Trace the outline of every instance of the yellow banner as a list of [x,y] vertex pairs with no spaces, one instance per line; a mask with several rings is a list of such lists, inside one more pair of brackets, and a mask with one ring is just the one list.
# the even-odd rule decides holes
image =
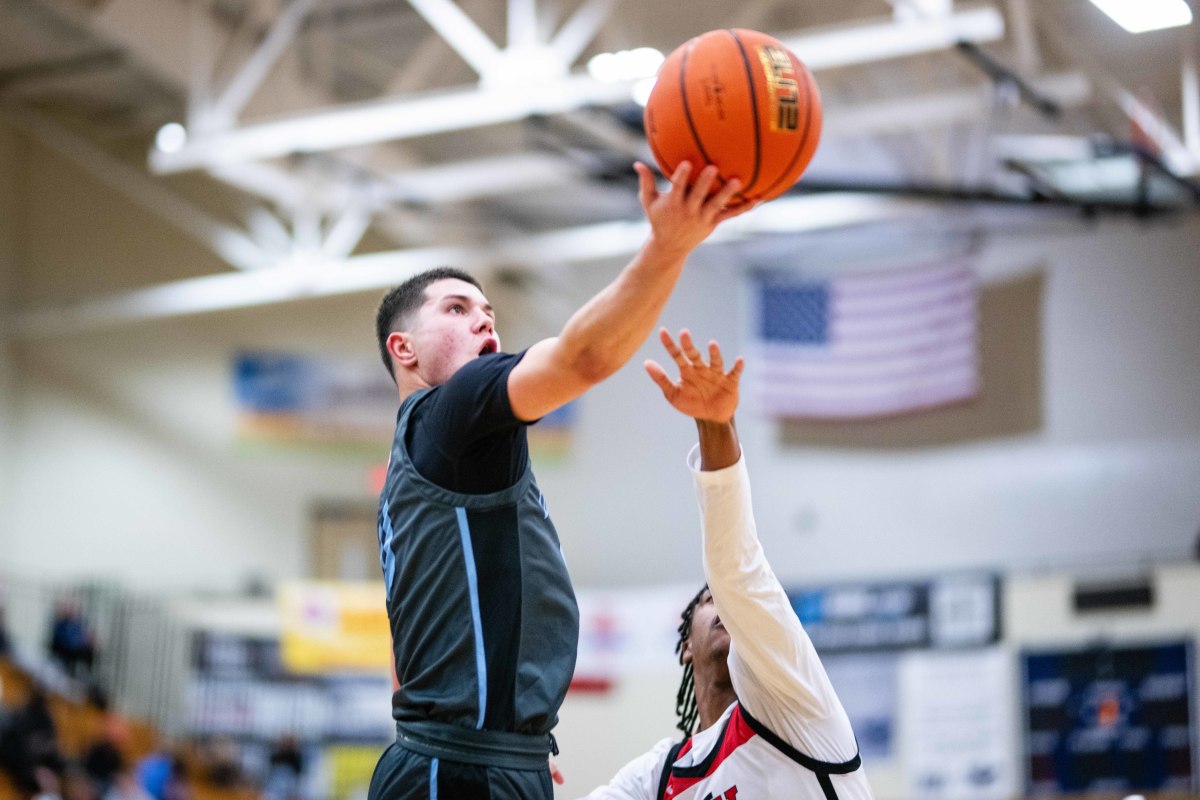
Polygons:
[[294,674],[323,674],[353,671],[386,673],[392,669],[392,649],[383,583],[321,582],[290,582],[279,589],[278,597],[282,622],[281,655],[284,666]]

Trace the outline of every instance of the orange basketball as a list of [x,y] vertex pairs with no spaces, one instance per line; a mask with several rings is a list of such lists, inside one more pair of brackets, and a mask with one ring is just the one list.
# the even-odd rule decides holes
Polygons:
[[739,201],[769,200],[789,190],[809,164],[817,148],[822,124],[822,109],[817,85],[805,65],[778,40],[759,32],[742,29],[715,30],[692,39],[673,51],[662,65],[645,109],[644,120],[649,145],[663,173],[669,177],[681,161],[689,160],[697,171],[707,163],[718,166],[722,179],[739,178],[743,184]]

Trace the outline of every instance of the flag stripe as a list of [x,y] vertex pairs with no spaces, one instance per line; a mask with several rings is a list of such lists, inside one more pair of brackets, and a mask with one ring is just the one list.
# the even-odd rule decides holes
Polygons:
[[[923,350],[899,354],[890,357],[866,360],[851,360],[833,359],[822,361],[796,361],[779,359],[768,374],[756,370],[753,379],[767,385],[819,381],[827,383],[843,383],[923,374],[931,371],[976,365],[977,352],[973,342],[940,343]],[[764,357],[751,350],[756,355],[752,360],[763,361]]]

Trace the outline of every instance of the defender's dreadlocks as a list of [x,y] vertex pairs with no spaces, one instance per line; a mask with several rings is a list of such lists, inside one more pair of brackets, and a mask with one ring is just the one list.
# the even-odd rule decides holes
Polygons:
[[682,621],[677,630],[680,636],[675,651],[684,667],[682,680],[677,695],[676,712],[679,718],[677,728],[683,732],[685,736],[691,736],[695,729],[698,716],[698,708],[694,688],[694,671],[692,663],[683,664],[682,659],[683,647],[690,637],[693,613],[701,598],[708,589],[707,582],[691,600],[681,614]]

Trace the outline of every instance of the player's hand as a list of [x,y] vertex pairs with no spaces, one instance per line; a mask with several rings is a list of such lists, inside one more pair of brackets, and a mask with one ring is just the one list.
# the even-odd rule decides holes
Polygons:
[[643,162],[633,164],[639,178],[639,199],[651,224],[653,240],[668,252],[687,254],[712,233],[718,224],[752,209],[757,203],[744,202],[731,207],[743,184],[735,177],[717,188],[718,168],[712,165],[705,166],[692,182],[694,166],[685,160],[679,164],[671,178],[671,189],[663,194],[658,191],[653,171]]
[[719,345],[714,341],[709,342],[707,362],[697,348],[689,331],[685,329],[680,332],[678,346],[666,329],[661,328],[660,337],[664,347],[679,368],[680,376],[678,381],[672,381],[661,366],[653,360],[647,360],[644,365],[647,372],[662,391],[667,401],[681,413],[698,420],[726,423],[732,420],[739,400],[739,382],[744,366],[744,360],[739,356],[730,370],[726,373]]
[[557,785],[563,785],[565,781],[565,778],[553,760],[549,760],[549,768],[552,779]]

